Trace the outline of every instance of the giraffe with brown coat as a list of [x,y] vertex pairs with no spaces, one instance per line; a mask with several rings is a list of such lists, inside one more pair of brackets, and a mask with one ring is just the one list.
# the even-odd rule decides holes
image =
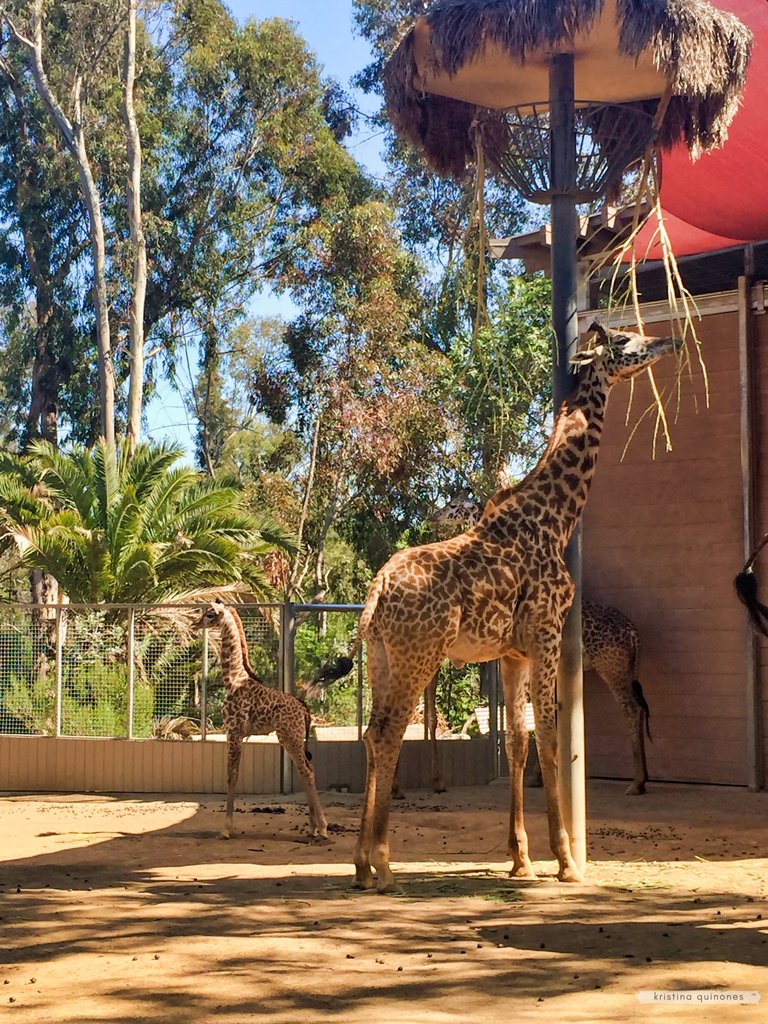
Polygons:
[[546,451],[533,471],[514,487],[501,489],[489,500],[478,525],[456,537],[396,553],[376,575],[360,620],[357,644],[366,640],[373,707],[365,737],[367,772],[360,831],[354,855],[356,887],[390,891],[396,886],[390,863],[388,828],[392,784],[404,732],[419,697],[446,657],[455,665],[500,659],[507,718],[507,753],[510,769],[510,850],[513,876],[533,877],[523,813],[523,771],[529,748],[525,724],[526,687],[531,693],[547,809],[550,845],[559,865],[560,881],[581,881],[562,816],[558,790],[555,689],[564,620],[573,598],[574,586],[565,564],[565,548],[580,518],[594,474],[608,395],[615,383],[631,378],[676,348],[675,341],[594,326],[599,343],[580,351],[573,360],[577,375],[576,388],[558,410]]

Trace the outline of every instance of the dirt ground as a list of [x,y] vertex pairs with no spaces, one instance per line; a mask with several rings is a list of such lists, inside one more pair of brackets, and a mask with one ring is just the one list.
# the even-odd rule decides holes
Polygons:
[[[590,860],[587,885],[562,885],[554,877],[555,861],[538,860],[538,881],[510,880],[506,855],[506,788],[502,783],[443,794],[413,793],[393,811],[392,852],[403,894],[386,896],[351,891],[351,859],[360,800],[357,795],[323,794],[333,834],[326,845],[304,842],[305,808],[291,799],[253,798],[240,801],[237,836],[228,842],[217,839],[222,803],[219,799],[40,795],[0,796],[0,944],[0,1006],[10,1021],[35,1022],[206,1021],[237,1024],[253,1020],[309,1024],[334,1018],[349,1022],[443,1022],[717,1021],[768,1021],[768,794],[713,787],[653,785],[645,798],[625,798],[621,783],[592,782],[589,790]],[[542,793],[528,791],[528,821],[534,858],[548,856]],[[718,1003],[643,1003],[639,991],[703,990]],[[762,1004],[737,1006],[724,1000],[728,990],[759,992]]]

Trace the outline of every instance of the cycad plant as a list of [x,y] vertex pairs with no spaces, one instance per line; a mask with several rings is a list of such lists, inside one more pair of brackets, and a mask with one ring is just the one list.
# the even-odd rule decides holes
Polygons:
[[92,449],[74,448],[64,454],[46,441],[33,442],[23,463],[24,475],[8,473],[4,483],[0,480],[0,541],[14,542],[27,566],[53,575],[72,603],[160,602],[219,587],[235,585],[261,600],[272,595],[260,564],[261,557],[276,548],[292,550],[293,537],[269,515],[254,513],[243,507],[241,489],[232,481],[210,479],[187,465],[178,465],[183,450],[172,444],[143,444],[130,458],[126,447],[118,451],[100,440]]

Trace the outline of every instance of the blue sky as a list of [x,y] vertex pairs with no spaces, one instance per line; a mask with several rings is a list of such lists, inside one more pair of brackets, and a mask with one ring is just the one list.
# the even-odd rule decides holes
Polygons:
[[[370,61],[370,50],[367,43],[355,34],[351,0],[230,0],[227,6],[240,21],[281,17],[292,21],[322,64],[326,75],[335,79],[347,90],[351,90],[350,78]],[[164,383],[157,395],[147,406],[147,433],[154,439],[168,438],[180,442],[191,455],[194,425],[185,408],[181,396]],[[382,168],[379,158],[380,142],[364,124],[350,143],[349,148],[355,158],[366,165],[375,174]],[[290,315],[290,304],[268,293],[256,297],[251,309],[253,316]],[[374,99],[355,92],[354,99],[361,110],[375,110],[378,104]],[[188,377],[184,358],[179,360],[179,371],[182,382]]]

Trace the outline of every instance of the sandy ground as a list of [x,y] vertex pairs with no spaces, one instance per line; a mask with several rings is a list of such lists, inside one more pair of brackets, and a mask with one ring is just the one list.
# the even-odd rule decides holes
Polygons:
[[[506,788],[500,784],[443,794],[415,793],[393,810],[392,859],[404,892],[393,896],[354,892],[349,887],[359,796],[323,794],[334,836],[326,845],[304,842],[305,811],[301,802],[264,798],[241,800],[235,839],[218,840],[222,801],[193,798],[9,795],[0,798],[3,855],[0,865],[0,1006],[8,1020],[27,1022],[207,1021],[234,1024],[255,1020],[309,1024],[334,1018],[347,1022],[443,1022],[718,1021],[768,1021],[768,794],[713,787],[653,786],[644,798],[624,798],[621,783],[590,784],[590,864],[586,886],[562,885],[554,879],[554,860],[536,861],[541,878],[527,883],[508,879],[506,856]],[[534,858],[548,856],[542,793],[528,791],[528,822]],[[718,1003],[640,1003],[637,992],[694,989],[720,994]],[[728,990],[758,991],[760,1005],[733,1005],[722,998]]]

